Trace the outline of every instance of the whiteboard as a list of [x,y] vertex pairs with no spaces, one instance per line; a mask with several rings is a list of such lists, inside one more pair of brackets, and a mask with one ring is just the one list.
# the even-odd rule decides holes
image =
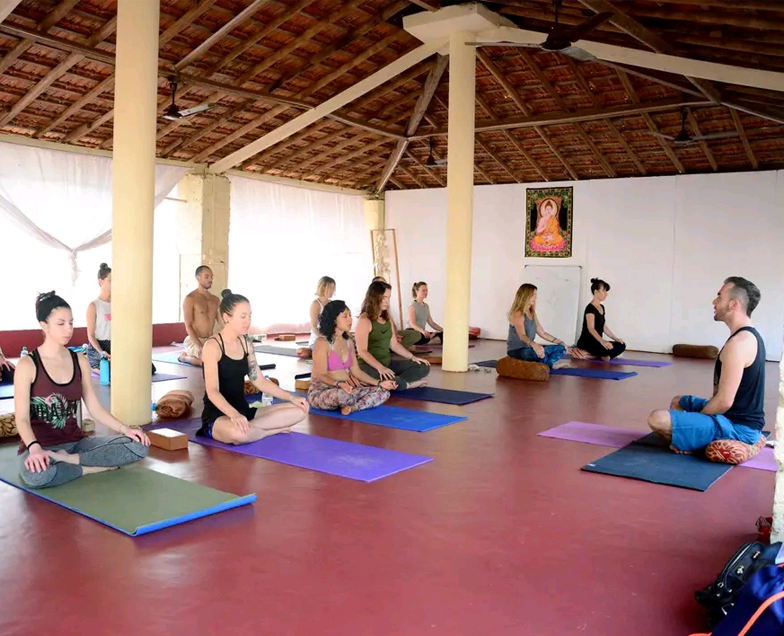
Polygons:
[[578,266],[550,266],[526,265],[524,269],[523,282],[533,284],[538,288],[536,310],[539,321],[545,331],[562,340],[569,346],[576,342],[578,335],[578,321],[580,317],[579,304],[582,268]]

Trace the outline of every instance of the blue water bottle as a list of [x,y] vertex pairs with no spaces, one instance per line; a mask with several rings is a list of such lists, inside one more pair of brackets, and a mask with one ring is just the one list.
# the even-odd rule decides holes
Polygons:
[[100,361],[100,382],[101,386],[108,386],[110,383],[110,364],[108,359],[103,354]]
[[28,355],[28,351],[26,346],[24,347],[22,347],[21,354],[20,358],[21,357],[24,357]]

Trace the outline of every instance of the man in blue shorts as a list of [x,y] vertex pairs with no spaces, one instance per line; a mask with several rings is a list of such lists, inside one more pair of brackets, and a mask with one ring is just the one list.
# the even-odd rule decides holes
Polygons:
[[760,443],[764,424],[765,348],[763,340],[752,324],[750,316],[760,301],[761,294],[757,286],[742,277],[731,277],[726,279],[714,302],[714,320],[724,322],[728,327],[731,334],[721,351],[715,364],[713,395],[709,400],[692,396],[675,396],[668,410],[656,410],[647,418],[650,429],[671,442],[672,449],[677,452],[690,452],[700,450],[717,440],[733,440],[752,445]]

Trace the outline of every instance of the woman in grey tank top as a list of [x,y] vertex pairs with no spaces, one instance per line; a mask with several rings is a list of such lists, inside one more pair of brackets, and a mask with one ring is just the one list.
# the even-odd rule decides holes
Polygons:
[[[431,342],[434,339],[438,337],[443,344],[443,328],[436,323],[432,318],[429,306],[425,301],[428,295],[428,287],[426,281],[415,282],[412,288],[412,292],[413,300],[408,309],[408,323],[409,327],[402,332],[404,336],[408,335],[414,338],[413,345],[423,345]],[[428,330],[429,325],[434,331]]]
[[[518,289],[512,306],[508,315],[509,323],[509,329],[507,341],[507,355],[518,360],[534,362],[542,362],[552,368],[560,368],[568,366],[568,362],[561,360],[569,351],[564,342],[547,333],[538,321],[535,309],[537,293],[537,287],[530,284],[523,284]],[[551,345],[541,345],[535,342],[536,335],[552,343]]]

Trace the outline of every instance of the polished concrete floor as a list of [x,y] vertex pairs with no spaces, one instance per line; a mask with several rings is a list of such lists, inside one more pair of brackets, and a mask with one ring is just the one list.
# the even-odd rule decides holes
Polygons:
[[[0,588],[3,592],[0,634],[101,634],[146,636],[170,634],[544,636],[684,635],[702,630],[702,614],[692,592],[710,581],[740,544],[755,537],[754,520],[771,509],[775,473],[735,468],[704,493],[579,471],[580,467],[612,449],[536,436],[571,419],[643,430],[647,413],[666,404],[676,392],[704,394],[711,389],[712,362],[680,359],[665,369],[634,368],[640,375],[622,382],[554,376],[548,384],[500,379],[493,373],[446,374],[434,368],[431,386],[493,392],[496,397],[464,407],[392,399],[394,406],[466,415],[469,420],[423,434],[312,416],[297,428],[302,432],[434,457],[434,462],[367,484],[192,444],[187,451],[153,450],[146,467],[234,493],[257,492],[256,504],[134,539],[19,490],[0,484]],[[172,388],[190,388],[200,400],[204,390],[200,370],[158,363],[159,371],[188,375],[188,380],[153,384],[153,400]],[[279,365],[272,373],[285,388],[293,388],[293,375],[308,366],[292,357],[260,356]],[[777,366],[769,363],[766,406],[771,429],[777,401]],[[504,343],[482,341],[470,351],[470,360],[501,356]]]

